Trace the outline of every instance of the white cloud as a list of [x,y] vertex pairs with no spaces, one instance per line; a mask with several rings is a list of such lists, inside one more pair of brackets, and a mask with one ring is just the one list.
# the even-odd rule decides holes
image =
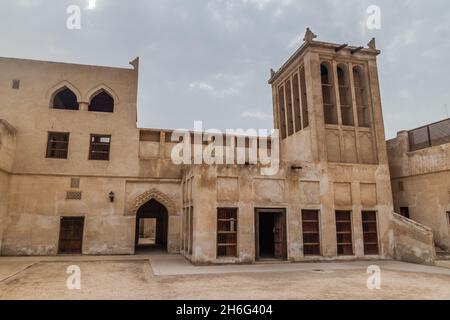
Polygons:
[[253,118],[261,120],[269,119],[273,116],[270,114],[259,111],[255,111],[249,110],[251,111],[246,111],[241,114],[242,117],[247,118]]
[[27,7],[31,8],[39,6],[42,2],[42,0],[19,0],[18,3],[19,5],[23,7]]
[[235,89],[237,88],[230,87],[218,89],[216,88],[212,85],[206,82],[202,81],[195,81],[197,82],[193,82],[188,86],[192,89],[195,89],[205,91],[213,94],[216,96],[222,97],[239,94],[239,90]]
[[210,91],[214,91],[214,88],[209,84],[205,82],[200,82],[200,81],[198,82],[194,82],[190,84],[190,88],[195,89]]
[[272,2],[272,0],[243,0],[241,1],[245,4],[250,4],[255,5],[258,9],[263,10],[266,6]]
[[243,80],[244,76],[243,75],[239,75],[220,73],[216,73],[209,77],[205,80],[201,81],[195,81],[190,83],[189,86],[192,89],[201,90],[212,94],[219,97],[235,96],[240,94],[241,90],[245,83]]

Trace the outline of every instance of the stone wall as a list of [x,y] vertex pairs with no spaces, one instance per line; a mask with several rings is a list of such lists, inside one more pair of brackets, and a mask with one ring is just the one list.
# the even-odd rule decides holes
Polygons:
[[388,152],[395,212],[400,212],[400,208],[405,207],[409,209],[410,218],[432,229],[436,243],[440,246],[450,250],[450,224],[449,217],[447,212],[450,212],[450,143],[431,147],[411,152],[409,150],[408,132],[404,131],[398,133],[398,137],[387,142],[387,148]]
[[392,231],[394,235],[395,259],[408,262],[433,265],[435,260],[435,251],[433,233],[431,229],[409,219],[407,219],[393,212],[392,227]]
[[9,175],[1,171],[0,172],[0,256],[1,254],[2,242],[3,236],[3,232],[7,222],[7,218],[8,190]]
[[9,174],[12,168],[15,155],[16,139],[16,129],[3,119],[0,119],[0,255],[2,246],[3,234],[7,224],[8,200],[8,192],[10,176]]
[[[71,177],[16,175],[11,175],[9,186],[9,207],[7,228],[4,233],[2,248],[2,255],[52,255],[57,253],[58,247],[60,217],[85,217],[83,248],[82,253],[87,254],[134,254],[134,238],[135,218],[124,215],[125,201],[125,180],[118,178],[107,178],[81,177],[78,189],[71,188]],[[80,192],[80,199],[67,199],[67,192]],[[114,202],[110,202],[108,194],[112,191],[116,194]]]
[[[286,211],[287,243],[288,261],[370,259],[375,257],[366,256],[364,251],[362,211],[377,212],[379,249],[378,259],[389,259],[394,256],[393,240],[391,230],[391,215],[392,209],[388,175],[378,167],[369,166],[360,168],[335,165],[325,167],[304,163],[303,170],[294,170],[290,167],[297,162],[285,163],[276,176],[261,176],[259,166],[198,166],[190,168],[187,176],[192,176],[194,220],[192,254],[186,250],[182,251],[193,263],[250,263],[256,261],[255,242],[255,209],[281,209]],[[216,246],[217,238],[217,208],[238,208],[238,254],[236,258],[217,258]],[[303,250],[302,219],[302,210],[317,210],[320,216],[321,254],[313,257],[305,256]],[[351,211],[354,255],[346,256],[339,256],[337,250],[335,210]],[[189,242],[189,232],[183,227],[182,238],[183,243]],[[182,220],[188,222],[185,216]]]

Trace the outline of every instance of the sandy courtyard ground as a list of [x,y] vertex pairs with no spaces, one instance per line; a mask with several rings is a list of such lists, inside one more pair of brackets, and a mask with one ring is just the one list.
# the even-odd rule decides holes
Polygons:
[[[126,258],[116,261],[68,261],[4,259],[0,259],[0,299],[155,299],[313,299],[450,299],[450,269],[426,267],[396,262],[380,262],[381,272],[381,290],[368,290],[366,284],[368,277],[367,266],[374,263],[358,262],[323,264],[291,264],[260,266],[261,265],[245,266],[193,267],[178,257],[169,259],[131,260]],[[79,265],[81,272],[81,290],[67,290],[66,281],[69,276],[66,272],[69,265]],[[164,275],[162,271],[166,265],[170,275]]]

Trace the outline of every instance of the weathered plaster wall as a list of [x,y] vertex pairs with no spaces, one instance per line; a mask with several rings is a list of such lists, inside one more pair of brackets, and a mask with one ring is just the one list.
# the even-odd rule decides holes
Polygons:
[[1,253],[2,243],[4,230],[6,226],[7,217],[8,197],[10,174],[12,167],[15,155],[16,143],[16,129],[13,127],[3,119],[0,119],[0,255]]
[[[193,190],[194,194],[194,222],[193,251],[191,256],[185,249],[183,253],[195,263],[221,263],[226,262],[247,263],[255,261],[255,208],[281,208],[286,210],[287,218],[287,241],[288,259],[292,261],[370,258],[364,255],[364,247],[361,214],[363,210],[378,212],[379,254],[376,258],[392,258],[394,253],[394,236],[391,231],[392,208],[387,167],[382,171],[379,167],[368,166],[357,168],[351,166],[333,165],[325,168],[312,164],[305,164],[302,170],[291,170],[292,163],[285,163],[276,176],[261,176],[259,166],[197,166],[190,169],[188,174],[194,176]],[[217,235],[217,210],[221,207],[238,207],[238,257],[217,259],[216,245]],[[301,215],[301,211],[306,209],[318,210],[320,215],[321,257],[304,257]],[[335,210],[352,210],[354,256],[337,256]],[[183,229],[183,236],[187,238]]]
[[[70,177],[46,176],[13,175],[10,177],[9,192],[8,215],[2,248],[2,255],[49,255],[56,254],[58,250],[60,216],[73,217],[81,216],[85,217],[85,224],[83,244],[83,254],[132,254],[134,250],[134,217],[124,216],[125,198],[125,179],[116,178],[80,177],[80,188],[76,189],[70,188]],[[66,200],[66,191],[82,191],[82,200]],[[112,191],[116,193],[115,201],[111,204],[108,195]]]
[[410,218],[432,229],[436,243],[443,248],[450,250],[450,223],[447,212],[450,212],[450,144],[445,144],[411,152],[409,152],[409,148],[408,133],[404,131],[399,133],[396,139],[388,141],[387,149],[389,156],[389,161],[392,178],[392,187],[395,211],[400,213],[400,207],[409,207]]
[[[139,132],[136,127],[136,109],[138,69],[113,68],[6,58],[0,58],[0,119],[4,119],[17,129],[17,149],[13,169],[13,173],[31,173],[77,175],[118,176],[136,176],[138,172]],[[48,131],[61,132],[70,132],[69,152],[67,160],[45,159]],[[105,134],[112,135],[111,146],[111,161],[88,161],[90,134]],[[53,93],[64,86],[70,88],[75,94],[80,105],[80,110],[59,110],[50,108]],[[93,94],[102,87],[114,98],[114,113],[90,112],[86,110]],[[19,90],[12,89],[11,80],[20,80]],[[41,77],[45,73],[45,82]]]
[[6,172],[11,172],[15,157],[16,153],[16,138],[17,130],[10,124],[5,120],[0,118],[0,170]]
[[[140,170],[139,157],[139,131],[136,127],[136,112],[138,64],[134,63],[134,68],[113,68],[18,59],[0,58],[0,119],[5,119],[17,129],[16,139],[17,145],[14,162],[10,156],[7,160],[10,172],[8,194],[8,214],[2,225],[5,229],[2,246],[2,254],[23,254],[27,255],[56,254],[58,249],[59,225],[61,216],[85,216],[85,223],[83,245],[83,254],[130,254],[134,252],[134,238],[135,218],[124,215],[126,179],[138,176]],[[46,159],[45,154],[48,131],[70,132],[68,159]],[[111,135],[110,161],[88,161],[90,134],[104,134]],[[59,110],[51,108],[53,92],[65,86],[72,90],[77,98],[81,110]],[[114,113],[89,112],[88,107],[91,97],[101,89],[106,90],[114,99]],[[82,200],[66,200],[66,191],[82,191]],[[81,178],[79,189],[70,189],[70,178]],[[12,80],[20,80],[19,89],[13,89],[11,85]],[[108,195],[112,190],[116,196],[114,203],[110,202]],[[0,151],[0,165],[4,164],[5,153]],[[41,79],[45,73],[45,82]]]
[[[85,217],[85,223],[82,252],[87,255],[106,254],[133,254],[135,247],[135,237],[136,213],[133,208],[139,196],[153,190],[165,194],[171,202],[167,203],[158,198],[154,198],[169,208],[170,203],[174,203],[175,210],[169,212],[168,251],[176,254],[180,249],[180,180],[128,180],[120,178],[80,177],[80,187],[76,189],[70,188],[71,176],[11,175],[8,190],[5,194],[9,193],[8,216],[2,223],[6,228],[3,239],[2,250],[2,255],[55,255],[58,251],[60,217]],[[82,200],[66,200],[66,191],[82,191]],[[115,193],[115,200],[111,203],[108,195],[111,191]],[[6,180],[0,175],[0,182]],[[148,197],[147,202],[154,197]],[[4,185],[0,183],[0,190]]]
[[124,208],[125,218],[133,220],[133,251],[134,249],[134,235],[136,216],[136,212],[139,207],[146,202],[154,199],[164,205],[168,211],[168,231],[167,248],[169,253],[180,253],[181,240],[180,236],[181,230],[181,183],[181,179],[172,179],[156,180],[156,179],[152,181],[144,180],[130,180],[126,182],[125,191],[125,210]]
[[[393,210],[381,107],[375,51],[368,51],[352,54],[346,50],[339,52],[341,61],[362,65],[366,72],[372,111],[370,128],[325,125],[323,108],[320,64],[323,59],[337,58],[333,45],[318,43],[302,51],[282,67],[282,71],[277,73],[272,85],[274,105],[274,128],[280,128],[280,107],[278,103],[278,88],[288,82],[290,77],[304,67],[306,79],[307,110],[309,121],[309,126],[281,141],[280,147],[282,163],[279,172],[273,176],[261,176],[258,166],[232,166],[196,167],[189,173],[194,175],[194,228],[193,253],[189,257],[196,263],[219,262],[216,258],[216,207],[238,207],[238,256],[234,262],[251,262],[255,260],[255,208],[284,208],[287,214],[287,243],[288,259],[292,261],[365,258],[364,250],[361,211],[377,211],[380,258],[391,258],[394,252],[393,235],[389,233]],[[319,210],[320,219],[321,257],[304,257],[303,252],[303,242],[301,216],[301,209]],[[352,212],[352,225],[354,256],[341,257],[337,255],[335,210],[347,210]],[[337,131],[337,143],[330,143],[327,139],[327,130]]]
[[6,172],[0,171],[0,253],[1,255],[2,242],[4,229],[6,224],[7,212],[8,196],[8,192],[9,176]]
[[435,253],[433,233],[431,229],[417,223],[411,220],[394,213],[393,216],[391,229],[395,239],[395,259],[414,263],[434,265]]

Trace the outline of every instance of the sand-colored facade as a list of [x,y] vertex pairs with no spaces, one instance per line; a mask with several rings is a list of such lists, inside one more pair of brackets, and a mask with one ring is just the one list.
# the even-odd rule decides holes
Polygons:
[[[172,130],[140,129],[136,127],[136,109],[139,62],[135,59],[129,69],[90,66],[5,58],[0,58],[0,142],[1,236],[1,255],[51,255],[60,253],[61,222],[64,217],[83,217],[82,254],[135,254],[137,222],[142,217],[160,219],[164,237],[163,245],[172,253],[181,253],[195,263],[250,263],[266,257],[294,261],[354,259],[400,259],[429,263],[434,259],[433,235],[430,230],[393,214],[393,204],[376,62],[378,53],[373,40],[367,48],[347,46],[316,41],[308,29],[303,46],[269,79],[273,93],[274,128],[280,130],[281,141],[272,140],[272,151],[280,150],[279,169],[272,175],[261,174],[263,165],[251,162],[249,156],[250,142],[246,147],[246,158],[243,164],[175,164],[171,156],[176,143],[171,141]],[[50,159],[45,155],[50,132],[70,133],[67,159]],[[109,161],[89,160],[91,134],[110,135]],[[52,98],[62,88],[69,88],[76,96],[80,110],[59,110],[52,108]],[[114,112],[89,112],[93,97],[103,90],[114,100]],[[21,80],[19,89],[11,88],[11,80]],[[68,195],[75,192],[80,199],[69,199]],[[208,149],[208,143],[202,143],[202,150]]]
[[409,131],[402,131],[398,133],[396,138],[387,142],[392,183],[394,205],[396,212],[408,212],[411,219],[429,227],[433,230],[435,243],[443,249],[450,250],[450,173],[450,145],[449,141],[450,127],[450,120],[448,119],[431,125],[431,134],[433,134],[433,127],[439,126],[440,141],[433,142],[416,150],[410,146],[410,132],[417,132],[426,131],[427,127]]

